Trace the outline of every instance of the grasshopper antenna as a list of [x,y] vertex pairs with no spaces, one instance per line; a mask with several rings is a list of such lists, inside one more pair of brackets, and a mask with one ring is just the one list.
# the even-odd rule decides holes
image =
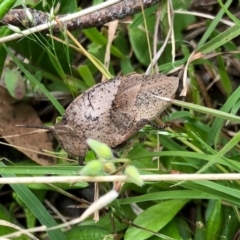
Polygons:
[[51,131],[55,130],[53,128],[53,127],[42,126],[38,125],[31,125],[17,124],[18,125],[14,125],[18,127],[28,128],[43,129]]

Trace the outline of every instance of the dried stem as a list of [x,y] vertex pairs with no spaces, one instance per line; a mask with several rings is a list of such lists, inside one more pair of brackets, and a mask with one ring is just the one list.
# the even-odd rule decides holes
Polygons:
[[[83,182],[125,182],[128,180],[126,176],[122,175],[117,175],[113,176],[68,176],[36,177],[37,176],[31,177],[14,177],[0,178],[0,184],[10,184],[31,183],[59,183],[66,182],[70,183]],[[215,174],[167,174],[145,175],[140,175],[141,179],[145,181],[157,182],[162,181],[183,181],[204,180],[240,180],[240,174],[236,173],[226,173],[222,174],[222,173],[218,174],[214,173]]]

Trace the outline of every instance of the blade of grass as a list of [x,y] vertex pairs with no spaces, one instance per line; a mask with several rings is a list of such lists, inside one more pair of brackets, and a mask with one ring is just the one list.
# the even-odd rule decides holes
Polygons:
[[192,189],[196,191],[199,191],[210,194],[227,201],[236,205],[239,207],[240,207],[240,200],[239,195],[240,197],[240,191],[236,189],[233,189],[229,187],[224,186],[218,183],[204,180],[200,181],[188,182],[184,182],[182,186],[184,186],[190,189]]
[[[206,143],[211,146],[213,142],[214,142],[215,147],[218,143],[218,142],[220,134],[224,121],[223,119],[217,118],[213,121],[213,122],[207,138]],[[229,97],[225,103],[220,110],[220,111],[224,112],[228,112],[232,109],[234,109],[235,112],[236,110],[236,105],[239,100],[240,92],[240,87],[238,87]]]
[[4,16],[11,8],[15,3],[17,1],[13,0],[3,0],[1,1],[0,2],[0,18],[1,20]]
[[223,3],[221,0],[218,0],[218,2],[222,8],[226,13],[230,19],[232,19],[235,24],[239,26],[240,26],[240,22],[239,19],[237,19],[234,15],[229,12],[227,8]]
[[[208,114],[217,117],[227,120],[234,121],[232,122],[240,123],[240,117],[236,116],[232,114],[226,113],[219,110],[217,110],[194,104],[181,101],[173,99],[167,98],[162,97],[154,95],[157,98],[159,98],[163,100],[168,101],[176,105],[192,110],[205,114]],[[239,90],[240,92],[240,86],[236,91]]]
[[147,194],[134,197],[130,197],[121,199],[118,200],[120,204],[128,204],[144,202],[151,201],[159,201],[169,199],[217,199],[219,198],[211,194],[197,191],[193,190],[174,190],[172,191],[164,191],[152,193]]
[[0,166],[0,172],[6,174],[11,174],[16,173],[14,174],[33,175],[44,175],[48,174],[55,175],[71,175],[71,176],[75,175],[79,175],[79,173],[82,168],[83,167],[77,166],[61,166],[58,165],[54,166],[50,166],[52,167],[46,166],[40,166],[42,167],[36,166]]
[[[213,155],[211,155],[204,153],[200,153],[185,151],[160,151],[162,152],[157,152],[146,154],[144,156],[144,154],[138,157],[138,156],[131,158],[132,161],[146,158],[159,156],[160,157],[164,156],[181,157],[187,160],[188,158],[189,162],[193,162],[194,160],[192,159],[197,159],[211,162]],[[218,163],[233,169],[234,170],[239,169],[240,171],[240,163],[234,160],[232,160],[228,158],[223,157],[218,159]],[[212,150],[214,151],[213,154],[216,154],[216,151]]]
[[[239,143],[240,139],[240,132],[238,132],[230,141],[226,143],[220,151],[214,156],[213,157],[210,162],[209,162],[199,170],[195,173],[202,173],[204,171],[219,160],[221,158],[236,145]],[[230,167],[236,170],[236,166],[232,166]],[[237,170],[240,172],[240,169]]]
[[196,50],[196,52],[200,52],[204,55],[213,51],[217,48],[218,48],[223,45],[227,43],[233,39],[240,35],[240,29],[238,25],[234,25],[234,26],[221,33],[216,37],[211,40],[202,46],[198,47]]
[[[222,18],[225,12],[223,8],[221,8],[217,15],[216,15],[214,19],[209,26],[205,32],[197,46],[198,48],[202,47],[207,40],[216,28],[216,27],[220,20],[222,20]],[[226,10],[229,7],[233,0],[228,0],[225,5]]]

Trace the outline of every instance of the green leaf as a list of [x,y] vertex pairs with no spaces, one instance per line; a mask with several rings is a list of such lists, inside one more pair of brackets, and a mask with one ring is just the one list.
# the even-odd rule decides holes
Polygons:
[[206,214],[206,215],[208,214],[206,221],[206,240],[210,240],[214,238],[219,239],[220,235],[220,230],[222,226],[223,219],[222,206],[221,200],[210,200],[207,207]]
[[[174,219],[177,227],[181,235],[181,239],[190,239],[188,240],[192,239],[191,231],[190,226],[187,222],[187,220],[182,217],[177,217]],[[199,238],[198,240],[200,240]]]
[[[168,201],[165,201],[148,208],[138,216],[137,215],[136,219],[132,222],[137,225],[152,231],[157,232],[167,225],[182,208],[188,201],[189,200],[172,200]],[[132,227],[130,227],[126,232],[124,238],[125,240],[129,240],[136,239],[141,240],[146,239],[153,235],[153,233],[136,228]]]
[[[142,12],[137,14],[136,15],[134,21],[133,21],[129,27],[130,27],[130,30],[134,30],[135,29],[141,24],[143,24],[144,21]],[[157,5],[153,5],[153,6],[143,11],[145,12],[144,14],[147,20],[157,9]]]
[[1,0],[0,3],[0,19],[2,19],[7,12],[8,12],[15,3],[17,1],[13,0]]
[[[177,226],[175,219],[174,219],[168,223],[160,232],[162,234],[172,238],[175,240],[180,240],[182,239],[178,229]],[[159,240],[159,237],[155,236],[154,236],[149,239],[150,240]]]
[[23,98],[25,96],[26,90],[25,82],[19,71],[15,70],[17,69],[13,69],[9,70],[8,68],[5,73],[5,83],[8,91],[12,97],[19,100]]
[[60,8],[59,13],[64,14],[73,13],[77,11],[78,11],[78,5],[76,0],[68,1],[70,0],[61,0],[61,4]]
[[[129,34],[131,45],[136,56],[139,62],[146,66],[148,65],[150,61],[150,57],[148,49],[148,44],[147,40],[146,33],[143,29],[136,28],[132,30],[130,27],[129,32]],[[154,24],[154,21],[152,21],[152,24]],[[141,41],[138,40],[141,39]],[[151,40],[150,41],[151,43]],[[152,47],[151,48],[152,50]]]

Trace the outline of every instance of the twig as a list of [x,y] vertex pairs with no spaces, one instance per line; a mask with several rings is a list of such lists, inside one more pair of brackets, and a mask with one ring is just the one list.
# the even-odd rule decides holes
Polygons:
[[[134,14],[141,11],[141,2],[138,0],[110,0],[96,6],[85,9],[73,14],[63,15],[57,16],[60,22],[64,24],[67,29],[70,30],[90,28],[96,26],[101,26],[108,22],[113,21],[117,19],[122,19],[126,17]],[[49,15],[45,13],[32,9],[28,9],[31,13],[33,17],[33,21],[31,23],[27,18],[25,9],[12,9],[5,16],[1,21],[3,25],[12,24],[10,25],[25,27],[27,26],[32,28],[22,31],[22,34],[18,33],[13,34],[4,38],[0,38],[0,43],[2,43],[26,36],[33,33],[42,31],[48,29],[50,26],[53,27],[53,32],[60,31],[56,21],[49,22]],[[160,0],[142,0],[143,6],[144,8],[148,8],[158,2]]]

